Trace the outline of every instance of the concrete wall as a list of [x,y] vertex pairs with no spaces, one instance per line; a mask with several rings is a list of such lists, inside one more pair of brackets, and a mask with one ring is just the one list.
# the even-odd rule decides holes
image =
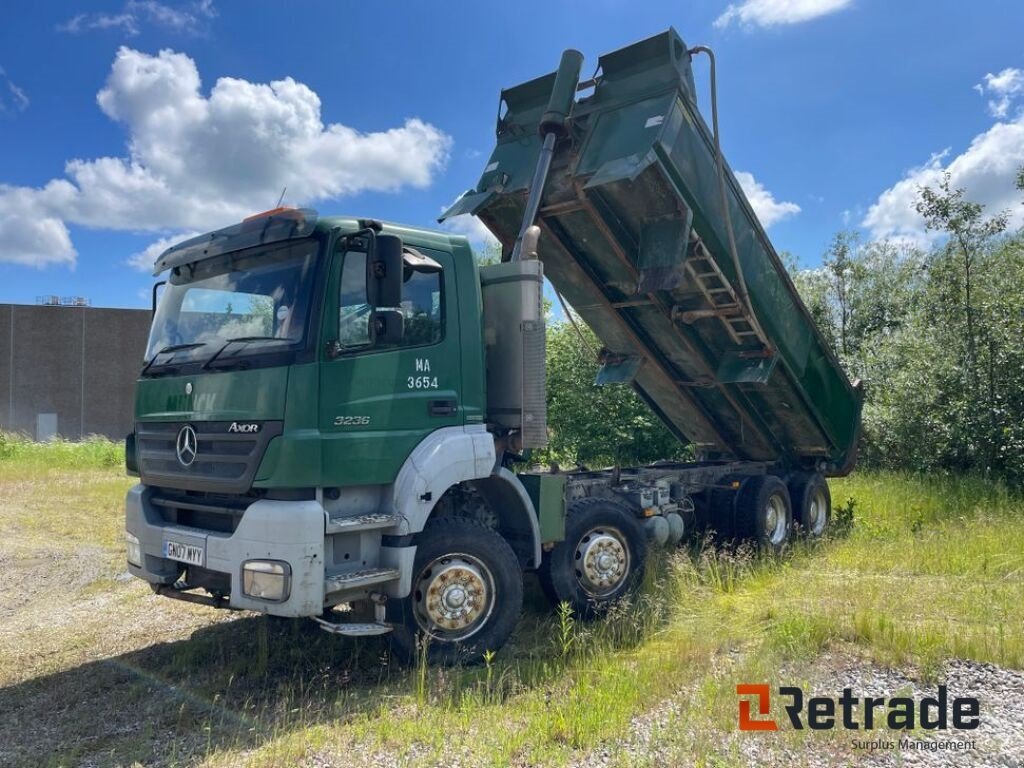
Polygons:
[[70,440],[97,433],[119,441],[132,430],[135,380],[142,366],[150,319],[150,311],[80,307],[12,305],[0,303],[0,429],[23,432],[35,436],[39,414],[56,413],[57,432]]

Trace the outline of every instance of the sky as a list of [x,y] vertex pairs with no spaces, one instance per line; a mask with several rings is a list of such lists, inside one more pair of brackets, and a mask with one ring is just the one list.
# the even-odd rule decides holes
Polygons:
[[[768,0],[644,2],[640,0],[390,3],[241,0],[83,0],[24,4],[0,26],[0,302],[32,303],[41,295],[85,296],[96,306],[148,307],[153,260],[162,249],[188,235],[225,226],[278,203],[315,206],[322,214],[348,214],[432,227],[440,211],[476,182],[492,148],[499,90],[553,70],[567,46],[585,53],[584,73],[592,72],[597,56],[674,26],[689,45],[708,44],[717,52],[723,150],[777,249],[791,252],[802,266],[816,266],[837,230],[858,229],[865,237],[928,242],[913,205],[919,185],[935,183],[944,172],[991,211],[1010,210],[1012,225],[1024,225],[1024,206],[1012,180],[1024,160],[1024,4],[1016,0]],[[699,97],[709,123],[706,60],[694,61]],[[482,246],[487,233],[471,218],[450,224]]]

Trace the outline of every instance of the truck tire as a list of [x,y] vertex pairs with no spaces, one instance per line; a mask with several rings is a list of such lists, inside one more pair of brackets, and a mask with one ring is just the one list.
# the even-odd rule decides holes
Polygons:
[[464,518],[442,518],[429,523],[416,538],[417,547],[410,596],[387,602],[388,619],[393,625],[391,646],[397,657],[408,665],[423,659],[434,665],[474,664],[481,660],[485,652],[499,650],[512,634],[521,613],[523,594],[522,572],[516,555],[506,540],[494,530],[475,520]]
[[569,603],[575,615],[583,619],[591,619],[600,615],[638,584],[643,574],[647,550],[647,538],[640,523],[630,509],[614,500],[596,497],[578,499],[569,505],[566,522],[566,538],[545,555],[538,573],[543,590],[553,605],[558,606],[562,601]]
[[802,532],[810,538],[818,538],[824,535],[828,529],[831,515],[831,499],[829,487],[824,477],[817,473],[801,473],[791,477],[788,486],[792,502],[794,522],[800,526]]
[[738,537],[754,539],[761,545],[777,552],[781,550],[789,540],[792,529],[792,509],[790,496],[787,486],[779,477],[772,475],[749,477],[743,484],[737,493],[735,501],[735,530]]

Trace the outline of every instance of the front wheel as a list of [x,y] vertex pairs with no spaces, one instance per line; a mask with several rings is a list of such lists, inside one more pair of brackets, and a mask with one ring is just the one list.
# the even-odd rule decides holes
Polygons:
[[423,657],[430,664],[446,665],[479,663],[486,651],[497,651],[505,644],[515,627],[521,611],[523,595],[522,575],[518,560],[510,545],[493,529],[467,518],[448,518],[433,521],[418,536],[410,596],[400,600],[388,602],[388,613],[393,626],[392,647],[398,657],[408,665]]
[[546,554],[539,571],[540,583],[552,604],[569,603],[576,615],[588,619],[599,615],[633,588],[642,576],[646,559],[647,543],[642,527],[630,510],[614,500],[594,497],[580,499],[572,503],[567,514],[565,539]]

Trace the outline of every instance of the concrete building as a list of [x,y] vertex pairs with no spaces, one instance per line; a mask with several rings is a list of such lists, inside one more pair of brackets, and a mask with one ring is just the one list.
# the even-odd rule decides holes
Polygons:
[[106,309],[84,306],[22,305],[0,304],[0,429],[25,433],[42,440],[57,434],[72,440],[96,433],[119,441],[132,430],[135,382],[142,365],[150,320],[149,310]]

